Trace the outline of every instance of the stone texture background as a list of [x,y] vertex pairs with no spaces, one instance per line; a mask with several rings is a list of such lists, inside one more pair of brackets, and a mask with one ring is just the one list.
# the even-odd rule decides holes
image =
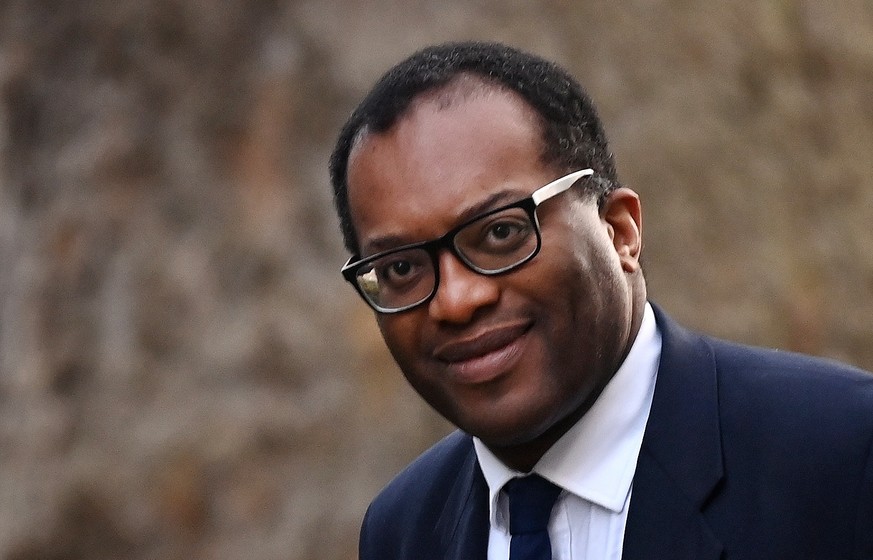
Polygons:
[[391,64],[426,43],[480,37],[511,42],[562,62],[585,84],[601,108],[625,182],[642,193],[645,213],[646,264],[652,297],[687,324],[733,339],[812,352],[873,369],[873,3],[766,0],[707,2],[655,0],[428,1],[424,0],[138,0],[96,1],[0,0],[0,558],[9,560],[194,559],[300,560],[354,557],[359,520],[371,496],[407,461],[448,429],[406,386],[381,344],[369,313],[337,274],[344,259],[331,205],[325,163],[337,129],[370,84]]

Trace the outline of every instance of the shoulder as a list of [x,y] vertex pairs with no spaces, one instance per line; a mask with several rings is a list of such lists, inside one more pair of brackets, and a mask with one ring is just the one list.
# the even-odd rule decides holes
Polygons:
[[463,499],[478,471],[478,464],[470,436],[457,430],[426,451],[397,475],[377,496],[372,502],[366,513],[361,530],[360,553],[362,558],[376,558],[380,559],[422,557],[422,551],[434,546],[434,530],[442,515],[453,499]]
[[[852,557],[873,558],[873,374],[839,362],[796,353],[749,346],[714,338],[684,329],[656,308],[663,345],[650,424],[657,414],[658,421],[649,444],[679,473],[689,463],[707,464],[705,458],[717,457],[717,469],[725,475],[717,493],[708,498],[711,514],[731,519],[731,533],[754,536],[760,527],[771,524],[766,534],[770,542],[813,544],[822,550],[847,546],[855,550]],[[681,460],[669,456],[673,448],[685,449]],[[694,448],[683,447],[684,437],[696,442]],[[758,509],[750,516],[749,504],[757,504]],[[714,440],[717,451],[705,443]],[[826,523],[820,512],[827,511]]]
[[[670,384],[671,389],[682,391],[683,384],[693,386],[684,392],[684,399],[692,398],[701,387],[709,386],[718,410],[722,441],[725,451],[749,464],[796,465],[804,462],[803,472],[810,472],[810,478],[837,476],[851,465],[870,465],[873,444],[873,373],[836,361],[792,352],[756,347],[723,340],[683,329],[662,314],[659,321],[670,353],[696,353],[706,358],[691,362],[699,367],[689,368]],[[701,376],[707,376],[710,381],[700,382]],[[799,473],[786,473],[788,479]]]
[[432,496],[445,495],[456,480],[457,474],[464,464],[470,460],[474,450],[471,437],[459,431],[455,431],[423,453],[392,479],[373,501],[373,505],[379,507],[391,507],[396,504],[403,504],[407,502],[417,503]]
[[809,416],[831,410],[843,417],[861,414],[873,427],[873,374],[855,367],[832,360],[792,352],[748,346],[709,337],[703,337],[713,350],[719,383],[719,393],[722,398],[743,399],[748,407],[774,408],[780,405],[792,408],[793,413]]
[[839,362],[796,353],[750,346],[722,340],[684,329],[655,306],[656,317],[662,337],[662,353],[656,386],[655,406],[669,429],[677,429],[690,412],[700,422],[712,421],[716,414],[724,449],[748,458],[750,462],[772,460],[786,465],[801,460],[838,462],[864,464],[873,444],[873,374]]
[[[664,341],[662,359],[667,355],[669,364],[685,369],[696,369],[698,375],[712,367],[715,375],[719,402],[732,398],[743,399],[746,409],[758,406],[766,408],[785,406],[811,406],[813,410],[846,406],[863,411],[873,420],[873,373],[836,361],[793,352],[757,347],[728,341],[690,331],[680,326],[661,310],[655,307],[658,325]],[[684,382],[691,372],[685,372]]]
[[[732,481],[746,481],[742,488],[734,487],[734,496],[742,496],[741,502],[759,500],[774,511],[781,511],[778,517],[782,524],[801,526],[819,518],[821,509],[829,510],[831,527],[827,537],[851,543],[857,558],[873,557],[873,374],[838,362],[795,353],[750,347],[708,338],[715,355],[725,464]],[[819,535],[817,543],[828,542]]]
[[790,352],[756,348],[710,339],[715,356],[718,384],[717,388],[725,448],[734,450],[734,455],[769,465],[771,470],[778,470],[774,466],[803,465],[785,474],[786,480],[805,472],[808,480],[821,482],[852,478],[852,471],[864,465],[870,466],[873,441],[873,374],[838,362]]

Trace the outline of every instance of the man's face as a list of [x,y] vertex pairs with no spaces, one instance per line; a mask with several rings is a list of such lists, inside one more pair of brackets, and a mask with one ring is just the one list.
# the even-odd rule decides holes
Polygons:
[[[537,211],[542,231],[542,250],[532,261],[507,274],[486,277],[471,271],[446,250],[439,255],[439,286],[432,300],[414,309],[376,318],[388,347],[412,386],[436,410],[460,428],[495,447],[515,446],[539,439],[563,419],[583,413],[615,371],[630,345],[633,313],[632,291],[627,274],[637,269],[638,211],[636,249],[626,247],[626,223],[614,224],[611,212],[599,213],[595,203],[567,192],[545,202]],[[564,174],[541,163],[541,136],[532,110],[514,94],[489,90],[444,107],[432,98],[420,98],[387,133],[365,134],[351,152],[348,175],[349,202],[362,256],[410,243],[435,238],[471,217],[530,195],[533,191]]]

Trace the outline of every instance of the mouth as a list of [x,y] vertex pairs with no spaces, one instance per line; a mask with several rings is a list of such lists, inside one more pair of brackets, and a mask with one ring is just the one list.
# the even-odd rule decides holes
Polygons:
[[523,348],[530,325],[526,323],[519,323],[488,329],[465,339],[451,341],[438,346],[433,353],[434,357],[443,364],[454,381],[464,384],[479,384],[492,381],[511,369],[523,353]]

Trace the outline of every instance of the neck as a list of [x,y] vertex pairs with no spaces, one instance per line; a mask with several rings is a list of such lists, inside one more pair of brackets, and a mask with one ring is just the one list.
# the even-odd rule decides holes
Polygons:
[[603,387],[598,387],[580,407],[554,424],[540,436],[528,442],[521,444],[502,446],[496,446],[488,445],[489,448],[499,460],[509,467],[517,471],[525,473],[530,472],[546,452],[568,431],[585,415],[602,391]]

